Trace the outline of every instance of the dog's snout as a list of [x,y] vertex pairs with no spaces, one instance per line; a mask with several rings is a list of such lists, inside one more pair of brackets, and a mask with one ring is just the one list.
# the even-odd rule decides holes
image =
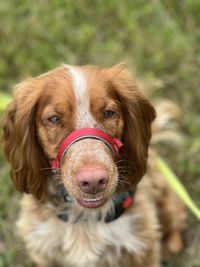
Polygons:
[[82,191],[83,192],[89,194],[96,194],[101,192],[105,190],[109,180],[108,174],[107,170],[100,166],[86,166],[88,167],[81,168],[77,174],[77,183]]

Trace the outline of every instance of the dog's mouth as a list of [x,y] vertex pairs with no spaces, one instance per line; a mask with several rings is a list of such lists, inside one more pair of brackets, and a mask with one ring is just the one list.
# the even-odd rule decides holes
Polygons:
[[108,198],[102,197],[99,197],[95,198],[77,198],[76,200],[79,205],[85,208],[94,209],[98,208],[102,206],[106,203],[107,199]]

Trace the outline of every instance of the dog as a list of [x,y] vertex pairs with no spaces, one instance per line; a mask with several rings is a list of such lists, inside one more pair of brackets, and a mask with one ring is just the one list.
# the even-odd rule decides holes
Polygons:
[[154,148],[149,148],[152,131],[152,124],[156,116],[156,111],[124,66],[120,64],[109,68],[92,66],[78,66],[64,65],[35,78],[30,78],[17,85],[13,99],[8,108],[4,117],[4,133],[5,153],[11,165],[11,176],[17,190],[24,193],[21,203],[21,212],[17,225],[19,233],[25,242],[28,253],[38,267],[52,267],[59,266],[66,267],[115,267],[119,266],[150,267],[161,267],[163,249],[175,253],[182,249],[183,245],[181,234],[185,226],[185,207],[168,186],[155,164],[156,154]]

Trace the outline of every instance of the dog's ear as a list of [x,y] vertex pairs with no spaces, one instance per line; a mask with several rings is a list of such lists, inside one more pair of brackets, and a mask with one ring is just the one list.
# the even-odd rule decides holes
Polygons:
[[19,191],[33,194],[38,198],[42,198],[43,190],[46,184],[46,174],[45,169],[48,168],[48,161],[38,142],[35,121],[35,115],[37,107],[37,103],[40,95],[40,87],[35,79],[30,79],[23,82],[17,86],[12,102],[9,105],[5,113],[3,120],[3,132],[5,153],[9,162],[11,163],[11,177],[16,187]]
[[124,131],[122,139],[124,145],[122,153],[127,161],[127,167],[130,173],[129,173],[131,185],[135,186],[145,173],[146,171],[148,152],[148,148],[151,136],[151,124],[155,117],[156,113],[154,108],[139,89],[135,81],[130,75],[126,69],[121,65],[117,65],[110,69],[109,73],[112,85],[117,92],[122,107],[124,120],[125,124]]

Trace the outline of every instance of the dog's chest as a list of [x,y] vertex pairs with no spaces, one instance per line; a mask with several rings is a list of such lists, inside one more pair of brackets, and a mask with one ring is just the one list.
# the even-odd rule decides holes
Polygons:
[[[107,223],[99,221],[81,222],[73,223],[65,222],[55,217],[50,218],[47,220],[42,222],[35,217],[35,218],[26,217],[26,225],[29,225],[29,232],[24,239],[26,239],[28,248],[45,256],[50,258],[51,261],[55,260],[65,266],[77,266],[81,267],[106,266],[113,265],[113,261],[117,267],[119,260],[125,252],[132,254],[137,253],[144,249],[144,243],[134,234],[134,212],[130,217],[130,210],[128,215],[125,214],[113,222]],[[24,217],[20,219],[23,221]]]

